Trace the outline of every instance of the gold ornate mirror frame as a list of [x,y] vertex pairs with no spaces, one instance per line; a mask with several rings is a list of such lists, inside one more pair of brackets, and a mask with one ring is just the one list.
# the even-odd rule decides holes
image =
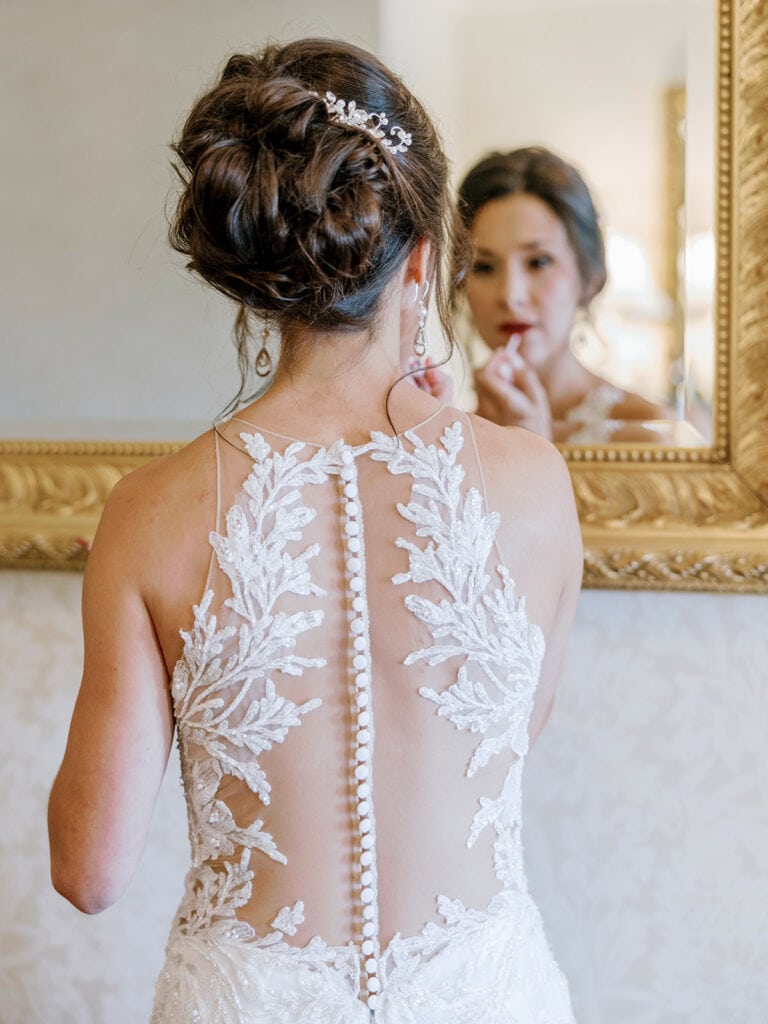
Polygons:
[[765,395],[768,372],[768,293],[766,273],[768,254],[768,166],[764,138],[768,125],[768,5],[762,0],[720,0],[718,7],[718,95],[716,99],[717,160],[716,179],[717,290],[715,307],[716,381],[712,448],[637,447],[615,444],[603,448],[565,448],[576,493],[585,544],[585,585],[597,587],[768,592],[768,402]]
[[[585,543],[585,585],[594,587],[768,592],[768,273],[768,161],[764,144],[768,125],[768,5],[762,0],[720,0],[718,7],[717,196],[716,392],[712,448],[635,447],[626,444],[563,448],[573,479]],[[60,442],[0,442],[0,566],[22,568],[82,568],[107,492],[121,476],[148,459],[179,447],[167,443]]]

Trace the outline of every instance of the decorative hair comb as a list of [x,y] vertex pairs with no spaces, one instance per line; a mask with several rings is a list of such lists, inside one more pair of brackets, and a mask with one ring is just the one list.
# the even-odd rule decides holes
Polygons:
[[[412,144],[412,135],[398,126],[393,126],[389,131],[389,135],[394,137],[397,141],[392,141],[382,129],[389,123],[386,113],[369,113],[358,106],[354,100],[348,102],[336,97],[334,93],[327,91],[323,98],[329,116],[336,122],[364,131],[379,142],[393,153],[405,152]],[[314,97],[319,94],[313,92]]]

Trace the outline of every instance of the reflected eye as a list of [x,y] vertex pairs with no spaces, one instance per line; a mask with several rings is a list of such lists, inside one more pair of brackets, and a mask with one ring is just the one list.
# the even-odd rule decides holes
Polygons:
[[495,267],[490,262],[481,260],[473,262],[472,269],[472,273],[485,275],[493,273]]
[[540,254],[530,258],[528,262],[529,268],[535,270],[543,269],[553,264],[554,262],[553,258],[546,254]]

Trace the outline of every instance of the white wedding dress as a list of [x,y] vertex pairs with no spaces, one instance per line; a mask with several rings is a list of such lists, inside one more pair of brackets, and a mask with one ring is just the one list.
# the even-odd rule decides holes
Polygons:
[[452,410],[443,410],[397,439],[380,433],[355,448],[340,441],[328,448],[285,438],[243,421],[229,421],[216,445],[221,520],[211,536],[212,568],[173,676],[172,691],[189,817],[192,864],[156,991],[152,1024],[543,1024],[573,1024],[567,986],[548,948],[538,912],[526,888],[521,847],[521,775],[528,744],[527,727],[544,651],[542,631],[531,622],[504,561],[505,545],[514,544],[514,527],[488,508],[469,418]]

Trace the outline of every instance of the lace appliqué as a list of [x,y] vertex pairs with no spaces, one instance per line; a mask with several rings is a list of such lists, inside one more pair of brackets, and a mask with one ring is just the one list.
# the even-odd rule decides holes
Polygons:
[[[193,865],[157,988],[152,1024],[370,1024],[373,1014],[363,1001],[360,950],[354,943],[334,948],[317,936],[300,948],[287,941],[305,920],[302,901],[280,909],[261,938],[236,912],[251,899],[253,850],[281,863],[286,859],[259,819],[240,827],[217,794],[225,774],[243,780],[266,806],[271,788],[258,759],[321,703],[316,699],[297,706],[277,690],[274,674],[299,675],[325,661],[295,655],[295,639],[323,621],[319,609],[285,616],[274,609],[281,594],[323,595],[311,578],[308,564],[318,551],[312,545],[291,559],[286,542],[298,540],[316,512],[301,505],[300,488],[340,472],[342,451],[335,446],[299,463],[300,442],[274,454],[260,435],[241,435],[254,464],[245,486],[247,509],[235,506],[226,517],[226,533],[210,535],[220,566],[232,583],[232,596],[224,603],[239,624],[220,627],[210,608],[214,592],[208,591],[197,608],[172,684],[192,835]],[[573,1024],[565,985],[546,946],[539,916],[523,885],[519,837],[520,776],[527,745],[527,724],[544,648],[541,632],[529,622],[505,568],[497,568],[500,584],[494,587],[485,568],[500,519],[486,512],[475,489],[462,496],[463,469],[455,462],[463,443],[458,423],[444,432],[440,447],[423,445],[414,433],[405,434],[414,451],[407,453],[398,440],[379,435],[354,451],[386,462],[389,471],[413,475],[412,501],[398,509],[428,546],[397,541],[409,554],[409,571],[394,578],[397,584],[437,581],[448,595],[437,603],[409,593],[405,604],[429,629],[433,642],[406,660],[437,665],[458,654],[464,659],[454,682],[440,693],[424,687],[419,693],[458,729],[479,734],[467,770],[471,777],[504,750],[516,754],[499,797],[482,799],[470,827],[469,846],[487,825],[495,826],[494,863],[504,888],[482,912],[440,895],[437,902],[444,924],[430,923],[416,936],[395,936],[378,958],[382,989],[374,1019],[385,1024]],[[251,697],[253,681],[260,681],[258,700]]]
[[[272,676],[278,672],[297,677],[307,668],[324,666],[324,659],[300,657],[293,651],[297,637],[322,623],[321,609],[288,614],[273,610],[283,594],[323,597],[324,592],[311,579],[309,563],[319,550],[313,544],[294,557],[287,552],[288,541],[301,541],[302,530],[316,514],[300,502],[302,485],[323,483],[329,475],[328,454],[323,449],[306,462],[296,458],[305,445],[294,443],[281,455],[273,452],[261,435],[241,435],[254,466],[243,487],[248,499],[247,510],[235,505],[227,514],[225,535],[212,533],[210,538],[220,566],[231,582],[232,594],[224,603],[241,622],[218,629],[217,616],[208,614],[214,591],[209,590],[195,610],[192,631],[182,633],[185,650],[173,673],[172,692],[189,807],[193,868],[179,915],[187,931],[210,930],[217,921],[231,935],[253,939],[252,928],[233,922],[237,909],[249,901],[253,874],[248,865],[254,849],[281,863],[286,860],[259,818],[244,829],[237,825],[227,805],[215,797],[224,774],[243,780],[266,806],[270,801],[270,785],[259,761],[260,755],[285,739],[290,729],[300,725],[302,717],[322,704],[319,698],[297,705],[278,692]],[[239,863],[214,870],[208,861],[233,854],[237,846],[243,848]],[[264,680],[263,696],[250,699],[254,680]],[[192,747],[203,749],[208,758],[191,757]],[[223,659],[224,650],[235,650]]]
[[280,1024],[370,1024],[371,1014],[358,998],[360,989],[359,961],[355,947],[331,947],[317,937],[302,947],[292,946],[283,939],[294,934],[304,919],[304,906],[300,900],[292,907],[283,907],[272,922],[273,931],[258,939],[244,922],[211,921],[208,929],[193,932],[180,928],[173,931],[168,946],[165,965],[158,980],[151,1024]]
[[464,442],[459,421],[442,433],[441,448],[424,444],[414,432],[405,433],[413,451],[383,434],[374,435],[374,459],[386,460],[391,473],[408,473],[413,477],[412,499],[407,506],[398,505],[399,513],[415,527],[417,537],[429,538],[425,548],[401,538],[396,543],[408,552],[409,570],[393,577],[394,584],[437,582],[448,595],[437,603],[412,593],[405,597],[406,607],[429,628],[434,644],[407,656],[405,665],[424,660],[432,667],[458,655],[464,658],[455,682],[440,694],[426,686],[418,692],[436,705],[439,716],[447,718],[456,728],[482,735],[465,772],[469,778],[501,752],[510,751],[516,756],[498,798],[483,798],[470,826],[467,846],[473,846],[481,832],[490,825],[495,827],[494,863],[497,876],[505,886],[525,886],[519,837],[522,763],[528,748],[527,728],[544,653],[543,632],[528,619],[524,598],[516,598],[514,584],[503,564],[496,567],[502,585],[492,587],[486,568],[500,520],[497,513],[485,513],[481,494],[473,487],[463,494],[464,469],[456,460]]
[[610,439],[617,425],[610,415],[613,409],[623,397],[623,391],[609,384],[603,383],[587,393],[583,400],[569,410],[564,417],[565,421],[578,424],[578,428],[567,437],[568,443],[585,444],[604,443]]

